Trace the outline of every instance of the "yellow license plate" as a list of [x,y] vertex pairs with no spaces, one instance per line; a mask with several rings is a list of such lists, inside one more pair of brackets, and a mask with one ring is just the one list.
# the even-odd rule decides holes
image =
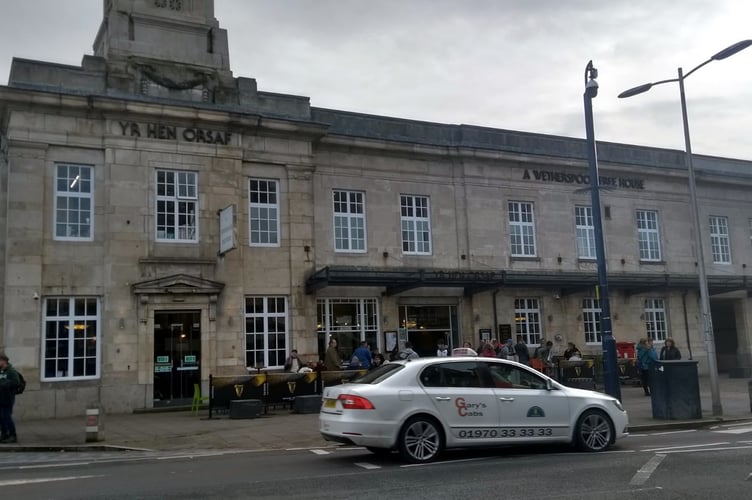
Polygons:
[[336,408],[336,399],[326,399],[324,403],[324,407],[327,408]]

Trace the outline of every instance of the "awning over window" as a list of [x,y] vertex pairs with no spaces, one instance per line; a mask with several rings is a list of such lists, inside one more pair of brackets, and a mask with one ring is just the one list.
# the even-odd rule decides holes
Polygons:
[[[327,266],[313,273],[306,281],[306,293],[311,294],[320,289],[331,286],[372,287],[384,287],[386,295],[398,294],[412,289],[425,287],[462,288],[467,297],[480,292],[502,288],[545,287],[563,296],[593,289],[597,284],[597,274],[593,272],[565,271],[560,272],[508,270],[449,270],[402,268],[374,268],[339,266]],[[659,289],[682,289],[689,290],[698,288],[698,276],[689,274],[632,273],[609,273],[609,285],[611,289],[620,289],[631,295],[649,292]],[[716,294],[743,290],[752,293],[752,285],[745,276],[707,276],[710,294]]]

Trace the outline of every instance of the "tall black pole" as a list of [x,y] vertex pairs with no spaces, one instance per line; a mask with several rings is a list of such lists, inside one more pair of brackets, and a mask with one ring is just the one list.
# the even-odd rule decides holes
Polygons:
[[597,296],[601,310],[600,325],[602,341],[603,369],[605,392],[614,397],[621,399],[620,383],[617,364],[616,346],[612,331],[607,271],[602,221],[596,146],[594,132],[592,100],[597,94],[598,88],[597,79],[597,71],[590,61],[586,67],[584,101],[586,133],[592,209],[598,273],[598,283]]

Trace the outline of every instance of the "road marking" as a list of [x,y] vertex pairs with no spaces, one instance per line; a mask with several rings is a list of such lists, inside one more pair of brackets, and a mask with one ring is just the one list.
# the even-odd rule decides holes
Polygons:
[[50,482],[67,481],[96,478],[104,476],[98,475],[87,475],[85,476],[72,476],[52,478],[21,479],[13,480],[8,480],[0,481],[0,487],[11,486],[15,486],[31,484],[45,483]]
[[57,467],[68,467],[79,466],[92,465],[92,462],[67,462],[63,463],[51,464],[31,465],[21,466],[17,467],[17,469],[25,470],[30,469],[54,468]]
[[353,451],[357,450],[358,451],[367,449],[365,447],[355,446],[353,447],[337,447],[336,449],[339,451]]
[[364,462],[358,462],[353,465],[363,468],[367,470],[372,470],[381,469],[381,466]]
[[695,448],[715,446],[726,445],[731,444],[728,442],[720,442],[716,443],[712,443],[692,445],[679,446],[669,447],[661,447],[646,449],[641,450],[644,452],[652,452],[668,450],[674,450],[690,448]]
[[726,424],[721,427],[737,427],[750,425],[750,422],[748,421],[739,423],[731,424]]
[[748,481],[752,480],[752,473],[750,473],[746,479]]
[[661,453],[669,454],[688,453],[710,452],[719,451],[739,450],[746,449],[752,449],[752,446],[731,446],[727,447],[709,448],[700,449],[680,450],[666,451]]
[[330,453],[332,452],[321,449],[311,449],[310,451],[315,454],[318,455],[325,455],[332,454]]
[[646,437],[650,435],[651,434],[635,434],[631,433],[626,436],[628,437]]
[[752,432],[752,426],[748,426],[746,427],[740,427],[732,429],[718,430],[714,431],[715,433],[732,434],[742,434],[750,432]]
[[644,484],[650,477],[660,464],[666,457],[666,455],[661,454],[657,454],[649,460],[642,468],[638,470],[631,480],[629,484],[639,486]]
[[671,431],[649,434],[652,436],[669,435],[673,434],[688,433],[693,433],[698,431],[694,429],[692,430],[687,430]]
[[401,465],[400,468],[409,468],[429,466],[467,462],[478,461],[484,461],[491,460],[499,457],[478,457],[474,458],[440,461],[427,463],[411,464]]

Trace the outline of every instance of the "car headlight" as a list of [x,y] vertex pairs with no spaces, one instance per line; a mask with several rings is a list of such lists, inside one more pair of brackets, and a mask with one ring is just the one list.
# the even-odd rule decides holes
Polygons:
[[618,410],[623,411],[621,412],[625,411],[623,406],[619,400],[617,399],[611,399],[612,403],[616,406]]

